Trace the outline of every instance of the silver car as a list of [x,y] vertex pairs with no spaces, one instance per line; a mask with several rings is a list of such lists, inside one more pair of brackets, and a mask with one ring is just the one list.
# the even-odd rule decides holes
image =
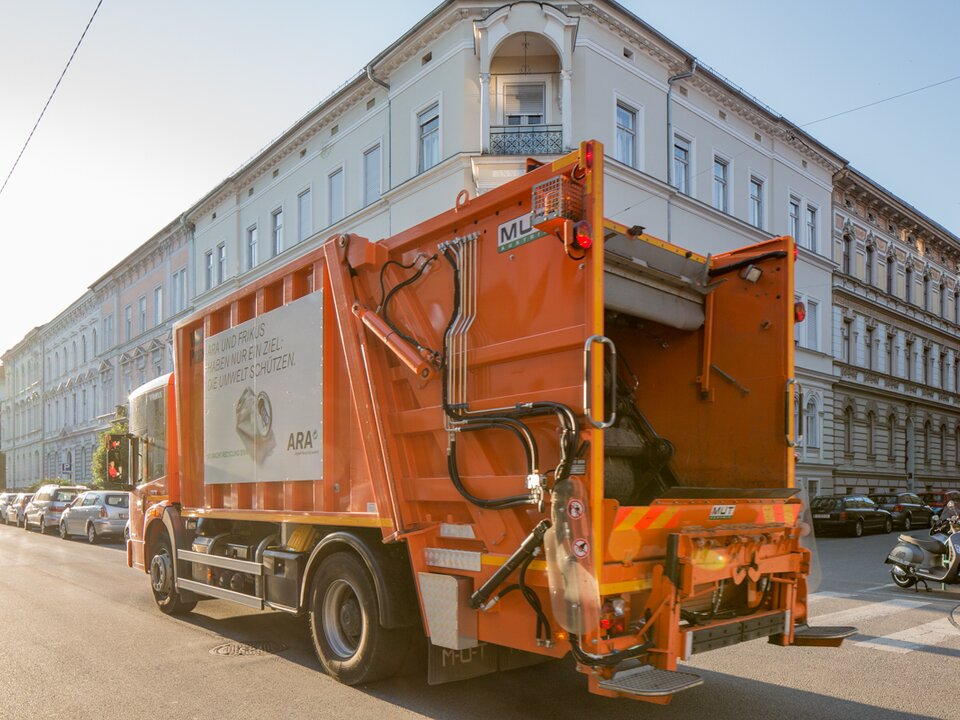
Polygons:
[[33,493],[20,493],[15,497],[6,510],[6,519],[7,523],[12,523],[19,527],[23,521],[25,509],[28,503],[32,500]]
[[32,525],[36,524],[40,533],[44,534],[48,529],[54,529],[58,527],[60,518],[63,511],[80,493],[88,489],[83,486],[60,486],[52,484],[43,486],[38,490],[26,508],[23,516],[24,528],[28,531]]
[[17,493],[11,492],[6,492],[4,493],[0,493],[0,522],[7,525],[7,509],[17,495]]
[[129,517],[129,493],[112,491],[87,491],[79,496],[62,514],[59,524],[60,537],[66,539],[74,535],[84,535],[92,545],[105,536],[122,537]]

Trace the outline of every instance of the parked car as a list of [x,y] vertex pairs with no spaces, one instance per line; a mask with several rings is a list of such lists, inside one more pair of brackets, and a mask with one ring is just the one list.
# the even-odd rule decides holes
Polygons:
[[0,522],[7,525],[7,509],[17,495],[17,493],[9,492],[0,493]]
[[893,518],[890,512],[879,507],[875,502],[865,495],[848,495],[844,496],[816,496],[811,503],[812,518],[815,532],[819,534],[825,531],[843,531],[859,538],[866,530],[876,530],[889,533],[893,528]]
[[19,493],[9,505],[6,512],[6,522],[15,524],[18,528],[23,521],[24,513],[26,507],[32,499],[33,493]]
[[935,522],[939,519],[944,507],[949,501],[953,500],[960,504],[960,492],[953,490],[939,490],[937,491],[932,491],[921,494],[921,499],[932,509],[933,513],[932,521]]
[[31,525],[37,525],[40,533],[44,534],[47,529],[58,527],[62,511],[81,493],[88,489],[83,486],[69,486],[45,485],[38,490],[26,508],[23,516],[25,529],[29,530]]
[[59,522],[59,531],[61,538],[67,539],[73,535],[84,535],[92,545],[104,536],[123,536],[129,515],[129,493],[112,491],[88,491],[78,496],[63,512]]
[[916,494],[904,491],[897,493],[876,493],[868,496],[882,508],[890,512],[893,518],[894,525],[908,531],[914,527],[929,526],[933,515],[933,510]]

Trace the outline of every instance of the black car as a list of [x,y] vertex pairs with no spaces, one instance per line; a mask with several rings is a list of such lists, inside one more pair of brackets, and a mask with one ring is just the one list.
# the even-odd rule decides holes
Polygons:
[[818,496],[810,503],[815,532],[819,534],[826,531],[842,531],[857,537],[861,536],[867,529],[890,533],[893,528],[893,518],[890,512],[879,507],[875,502],[865,495],[842,495],[840,496]]
[[876,493],[869,496],[877,505],[891,513],[895,525],[909,531],[914,527],[929,526],[934,512],[918,495],[908,492],[900,492],[898,493]]

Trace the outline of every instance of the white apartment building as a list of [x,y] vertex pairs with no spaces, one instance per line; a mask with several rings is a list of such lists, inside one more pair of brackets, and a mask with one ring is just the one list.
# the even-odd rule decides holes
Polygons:
[[[475,196],[523,173],[526,156],[549,159],[592,137],[603,142],[607,153],[606,216],[703,254],[746,246],[776,235],[792,234],[801,246],[796,277],[796,299],[806,303],[808,318],[797,328],[796,375],[804,391],[795,408],[803,436],[798,448],[798,481],[815,491],[832,489],[834,481],[834,390],[833,275],[837,267],[831,223],[833,180],[847,162],[614,2],[601,0],[554,4],[445,1],[263,150],[90,287],[101,323],[96,375],[100,429],[133,387],[169,368],[169,331],[180,312],[211,303],[337,233],[351,232],[372,238],[387,237],[452,206],[461,189]],[[20,364],[26,340],[3,357]],[[153,318],[157,287],[168,310]],[[20,389],[5,405],[28,400]],[[153,322],[139,325],[144,311]]]

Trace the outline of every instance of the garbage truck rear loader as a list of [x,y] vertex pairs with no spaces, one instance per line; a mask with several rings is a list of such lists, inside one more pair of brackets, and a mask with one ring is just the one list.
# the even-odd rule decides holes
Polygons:
[[603,218],[603,148],[587,141],[577,151],[543,166],[530,160],[526,175],[473,199],[461,192],[453,209],[393,237],[377,241],[341,234],[176,326],[175,372],[132,393],[130,463],[138,483],[127,563],[147,572],[160,610],[182,613],[208,597],[309,616],[312,641],[323,668],[343,683],[365,683],[396,672],[418,632],[429,637],[429,681],[443,682],[571,654],[595,693],[661,702],[701,681],[677,664],[702,651],[763,637],[779,645],[839,645],[853,628],[810,628],[806,623],[810,552],[793,474],[794,241],[786,236],[707,258]]

